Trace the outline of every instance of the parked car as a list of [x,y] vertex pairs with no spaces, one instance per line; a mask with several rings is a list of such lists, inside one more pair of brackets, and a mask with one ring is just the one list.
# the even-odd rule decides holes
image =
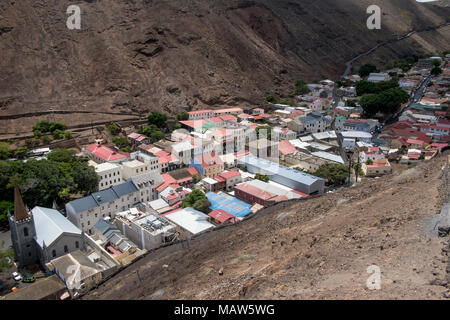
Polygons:
[[12,274],[12,278],[16,281],[20,281],[22,280],[22,276],[18,273],[17,272],[13,272]]
[[21,281],[23,282],[26,283],[32,283],[36,281],[36,278],[33,276],[29,276],[25,278]]

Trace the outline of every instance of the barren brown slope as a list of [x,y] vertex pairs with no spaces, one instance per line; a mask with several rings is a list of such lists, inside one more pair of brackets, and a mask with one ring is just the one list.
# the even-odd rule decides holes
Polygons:
[[[448,20],[450,8],[441,8],[428,4],[419,4],[413,0],[250,0],[140,0],[130,1],[100,0],[78,1],[82,11],[80,32],[66,29],[66,8],[74,1],[64,0],[43,0],[33,1],[19,0],[0,2],[0,116],[23,114],[23,118],[9,120],[0,117],[0,134],[12,134],[29,131],[33,123],[49,116],[35,113],[50,110],[70,110],[73,114],[56,114],[55,118],[70,125],[117,118],[111,114],[101,112],[145,113],[151,110],[162,110],[172,114],[183,109],[239,105],[243,107],[261,104],[268,93],[289,95],[292,91],[292,79],[300,77],[311,81],[328,77],[336,78],[345,69],[345,62],[379,43],[414,29],[420,30],[442,24]],[[430,31],[424,38],[392,45],[380,54],[380,61],[416,52],[422,53],[447,49],[450,38],[449,30]],[[366,8],[372,4],[378,4],[384,11],[381,30],[369,31],[366,26]],[[75,113],[81,110],[99,112],[88,117]]]
[[[411,169],[379,179],[369,180],[353,188],[347,189],[315,199],[301,202],[280,212],[257,216],[236,226],[209,233],[191,242],[190,250],[183,249],[178,245],[157,250],[123,271],[89,294],[84,299],[303,299],[435,299],[443,298],[447,283],[446,274],[448,243],[432,234],[433,225],[432,220],[440,210],[442,203],[448,200],[449,191],[443,176],[443,167],[449,163],[447,154]],[[381,268],[382,289],[378,291],[366,290],[367,267],[374,264]],[[136,273],[137,269],[144,281],[140,284]],[[223,275],[218,274],[223,267]]]

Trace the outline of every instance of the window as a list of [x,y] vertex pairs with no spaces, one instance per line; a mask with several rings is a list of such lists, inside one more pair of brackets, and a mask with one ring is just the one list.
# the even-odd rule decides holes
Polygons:
[[68,248],[66,244],[64,247],[64,252],[67,253],[68,252]]
[[28,228],[25,227],[23,230],[25,238],[26,237],[29,235]]
[[77,240],[75,243],[75,246],[78,250],[79,246],[79,242]]
[[52,257],[56,257],[56,250],[52,250]]

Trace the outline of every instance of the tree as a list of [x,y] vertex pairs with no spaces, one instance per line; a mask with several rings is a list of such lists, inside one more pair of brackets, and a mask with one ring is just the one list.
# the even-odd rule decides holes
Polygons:
[[432,62],[433,66],[438,67],[442,66],[441,65],[441,61],[438,59],[433,59]]
[[268,104],[269,103],[275,104],[277,100],[277,98],[276,97],[272,95],[267,95],[269,96],[266,96],[265,100]]
[[39,138],[35,137],[34,138],[26,139],[25,141],[25,145],[29,148],[31,148],[39,145],[40,143],[40,142]]
[[153,132],[158,130],[158,128],[154,125],[149,125],[147,126],[142,126],[138,129],[138,133],[142,134],[148,137],[150,137]]
[[58,129],[57,129],[53,131],[52,134],[53,138],[59,140],[57,139],[62,139],[64,135],[64,132],[62,130]]
[[127,138],[128,137],[123,136],[119,136],[117,137],[113,137],[112,141],[113,141],[114,145],[115,143],[119,148],[123,148],[126,147],[130,145],[130,143]]
[[351,107],[355,107],[357,106],[355,101],[350,99],[346,101],[347,106]]
[[361,66],[359,70],[359,74],[361,77],[365,77],[369,75],[370,75],[370,73],[376,72],[378,71],[376,66],[372,64],[366,64],[362,66]]
[[269,180],[269,177],[268,176],[264,174],[256,173],[255,175],[255,179],[260,180],[266,182],[270,181]]
[[57,130],[63,131],[68,127],[64,124],[59,122],[50,122],[46,120],[42,120],[35,125],[33,127],[33,132],[35,136],[40,137],[41,132],[42,133],[48,133],[48,132],[52,133]]
[[361,96],[365,94],[371,94],[378,93],[379,91],[379,89],[375,83],[364,80],[357,82],[355,89],[358,96]]
[[11,154],[11,149],[9,144],[5,142],[0,142],[0,160],[5,160],[9,158],[10,158]]
[[348,176],[348,169],[345,165],[339,164],[327,164],[320,166],[318,170],[314,172],[314,175],[322,178],[326,180],[326,184],[329,186],[339,186],[343,185],[346,181]]
[[440,67],[436,66],[431,70],[431,74],[435,76],[436,76],[442,73],[442,69]]
[[376,94],[366,94],[359,100],[359,104],[360,104],[364,111],[364,115],[368,116],[366,117],[371,117],[375,115],[381,108],[381,101],[378,95]]
[[40,138],[42,136],[42,132],[41,131],[36,129],[37,130],[33,130],[33,134],[35,138]]
[[36,131],[40,131],[42,133],[46,133],[50,131],[50,122],[45,120],[43,120],[39,122],[34,126],[33,127],[33,132]]
[[409,71],[412,67],[412,65],[407,63],[403,63],[400,65],[400,69],[401,68],[403,72],[405,72]]
[[67,126],[66,125],[59,122],[52,122],[49,127],[49,131],[53,133],[54,132],[57,130],[62,131],[66,130]]
[[197,200],[193,205],[193,208],[204,213],[208,213],[210,212],[210,208],[211,204],[209,200],[205,199],[199,199],[201,200]]
[[150,138],[151,136],[152,142],[156,142],[162,140],[164,137],[164,133],[158,130],[159,131],[156,131],[152,132]]
[[309,88],[307,86],[306,82],[302,80],[296,79],[295,81],[294,79],[295,93],[295,94],[300,95],[304,95],[310,92]]
[[196,202],[202,200],[207,200],[207,198],[205,194],[200,190],[197,189],[193,191],[183,200],[182,207],[184,208],[189,207],[193,207]]
[[278,102],[278,104],[288,105],[292,106],[294,104],[289,100],[284,98],[280,98]]
[[76,153],[74,150],[64,149],[54,149],[48,154],[47,159],[53,161],[60,163],[63,162],[69,163],[75,160],[75,157]]
[[96,173],[94,167],[87,165],[87,162],[76,161],[73,165],[73,179],[75,190],[84,194],[87,195],[97,191],[98,189],[99,177]]
[[47,136],[42,136],[41,140],[43,144],[48,144],[52,141],[51,137],[46,135]]
[[22,192],[25,203],[31,208],[37,205],[50,207],[55,199],[58,202],[67,202],[72,194],[88,194],[96,191],[98,187],[98,176],[96,175],[94,167],[88,166],[86,158],[76,156],[75,151],[63,149],[55,149],[48,155],[47,160],[42,160],[30,159],[26,162],[18,161],[0,161],[0,193],[2,196],[2,200],[13,202],[13,184],[17,183]]
[[176,115],[178,121],[184,121],[189,119],[189,114],[185,111],[178,113],[177,116]]
[[117,123],[113,122],[112,122],[107,126],[107,129],[110,133],[111,135],[115,136],[119,134],[121,130],[120,129],[120,128]]
[[376,85],[379,90],[379,92],[385,91],[391,89],[391,88],[395,88],[399,87],[399,85],[398,80],[392,79],[394,80],[384,81],[383,81],[376,83]]
[[154,125],[158,128],[166,128],[167,116],[168,115],[158,112],[153,112],[147,117],[148,123],[148,124],[153,125]]
[[7,223],[7,215],[9,211],[12,215],[14,212],[14,203],[10,201],[2,200],[0,202],[0,225],[3,225]]
[[366,161],[367,166],[368,165],[372,165],[373,164],[373,160],[369,159]]
[[202,178],[200,174],[195,174],[191,177],[193,178],[193,183],[195,184],[199,182]]
[[66,140],[68,140],[72,138],[72,132],[70,131],[65,131],[64,136]]
[[402,103],[406,103],[409,99],[409,95],[405,91],[400,88],[391,88],[378,94],[369,94],[365,95],[361,98],[359,102],[364,111],[364,114],[369,117],[376,115],[379,112],[386,114],[390,114],[394,113],[398,110]]
[[19,147],[15,152],[15,157],[20,158],[24,158],[28,155],[29,151],[27,147]]

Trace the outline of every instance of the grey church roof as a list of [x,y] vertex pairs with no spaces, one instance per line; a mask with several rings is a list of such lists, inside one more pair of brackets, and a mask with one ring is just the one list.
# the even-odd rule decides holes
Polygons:
[[59,211],[52,209],[40,207],[36,207],[31,210],[33,218],[36,234],[35,239],[38,244],[43,248],[44,241],[46,246],[50,246],[60,235],[64,233],[75,234],[81,235],[82,231],[79,229],[61,214]]

